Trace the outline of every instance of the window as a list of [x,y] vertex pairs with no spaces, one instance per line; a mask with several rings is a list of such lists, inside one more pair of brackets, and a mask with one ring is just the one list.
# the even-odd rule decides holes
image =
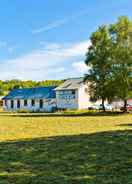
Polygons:
[[13,110],[14,106],[14,102],[15,101],[11,100],[11,107]]
[[59,92],[61,96],[62,95],[64,94],[64,91],[61,91]]
[[41,109],[42,107],[43,109],[43,100],[41,98],[39,104]]
[[72,94],[71,93],[71,91],[69,90],[67,90],[63,93],[66,95]]
[[72,94],[75,95],[75,90],[72,90]]
[[27,100],[24,100],[24,106],[27,106]]
[[34,106],[35,106],[35,100],[33,98],[31,101],[31,105]]
[[17,108],[20,108],[20,100],[17,100]]
[[5,106],[7,106],[7,100],[5,100]]

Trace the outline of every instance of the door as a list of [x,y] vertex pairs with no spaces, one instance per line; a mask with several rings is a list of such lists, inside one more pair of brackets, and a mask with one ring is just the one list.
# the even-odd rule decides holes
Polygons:
[[19,110],[20,106],[20,100],[17,100],[17,107]]
[[13,110],[14,106],[14,102],[15,101],[11,100],[11,107]]
[[43,100],[41,98],[39,102],[40,109],[44,108],[43,107]]

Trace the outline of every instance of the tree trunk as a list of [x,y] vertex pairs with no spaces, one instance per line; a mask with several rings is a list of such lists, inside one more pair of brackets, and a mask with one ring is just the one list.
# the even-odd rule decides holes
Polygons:
[[105,104],[104,103],[105,101],[102,97],[102,108],[105,113]]
[[127,100],[125,98],[124,103],[124,112],[127,112]]

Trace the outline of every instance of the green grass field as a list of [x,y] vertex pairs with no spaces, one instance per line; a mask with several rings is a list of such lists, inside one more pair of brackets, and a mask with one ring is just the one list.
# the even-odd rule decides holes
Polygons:
[[132,184],[132,115],[110,115],[104,116],[102,115],[90,116],[78,114],[70,116],[69,114],[64,116],[50,115],[51,114],[45,116],[41,114],[1,114],[0,115],[0,184],[126,184]]

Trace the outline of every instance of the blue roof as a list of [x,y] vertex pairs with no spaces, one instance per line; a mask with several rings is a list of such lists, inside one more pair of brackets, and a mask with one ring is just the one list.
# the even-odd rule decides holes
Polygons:
[[8,95],[3,98],[4,99],[42,99],[42,98],[46,99],[51,98],[55,98],[56,96],[54,89],[56,87],[37,87],[35,88],[31,88],[15,89],[11,90]]

